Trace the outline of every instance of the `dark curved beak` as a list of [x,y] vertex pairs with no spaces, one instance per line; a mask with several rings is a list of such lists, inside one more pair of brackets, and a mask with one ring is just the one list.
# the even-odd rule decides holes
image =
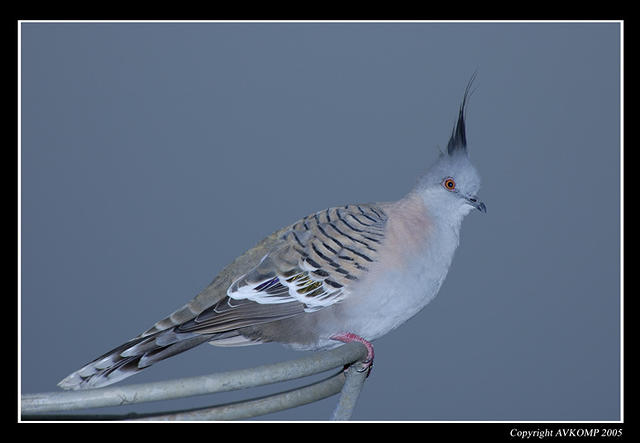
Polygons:
[[481,212],[486,213],[486,205],[475,197],[470,197],[466,199],[468,203],[469,204],[477,209]]

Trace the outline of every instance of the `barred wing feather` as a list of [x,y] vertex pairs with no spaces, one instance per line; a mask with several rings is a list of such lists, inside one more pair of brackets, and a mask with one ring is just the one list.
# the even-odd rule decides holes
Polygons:
[[349,296],[349,283],[359,279],[368,271],[368,264],[376,260],[379,248],[384,238],[384,229],[387,217],[383,209],[373,204],[363,204],[332,208],[307,216],[287,229],[282,236],[282,243],[264,256],[258,265],[232,283],[227,292],[229,298],[237,300],[250,300],[260,304],[303,303],[305,312],[312,312],[339,302]]

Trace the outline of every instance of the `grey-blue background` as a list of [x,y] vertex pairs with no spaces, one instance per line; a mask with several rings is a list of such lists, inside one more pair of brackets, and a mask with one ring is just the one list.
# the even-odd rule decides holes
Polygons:
[[[477,68],[479,73],[467,115],[470,153],[484,180],[480,195],[488,206],[488,214],[471,213],[463,224],[461,244],[439,296],[416,317],[376,342],[376,363],[352,418],[363,420],[618,420],[620,416],[620,33],[618,23],[97,23],[22,23],[22,181],[21,392],[55,391],[57,381],[93,358],[132,337],[189,300],[231,260],[276,229],[316,210],[345,203],[396,200],[409,190],[446,144],[466,82]],[[125,381],[136,383],[249,367],[301,356],[275,343],[261,346],[225,349],[205,345],[159,364]],[[254,391],[132,407],[119,412],[193,407],[273,392],[277,386]],[[263,417],[271,420],[328,419],[337,399],[333,397],[315,404]]]

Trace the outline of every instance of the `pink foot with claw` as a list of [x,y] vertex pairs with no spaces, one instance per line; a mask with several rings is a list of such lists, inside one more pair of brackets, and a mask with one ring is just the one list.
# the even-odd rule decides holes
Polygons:
[[367,356],[365,360],[361,369],[358,369],[358,372],[363,372],[367,371],[367,377],[371,370],[373,364],[374,356],[374,350],[373,346],[370,342],[359,336],[355,334],[351,333],[340,333],[340,334],[331,335],[330,339],[343,342],[345,343],[356,342],[362,343],[367,349]]

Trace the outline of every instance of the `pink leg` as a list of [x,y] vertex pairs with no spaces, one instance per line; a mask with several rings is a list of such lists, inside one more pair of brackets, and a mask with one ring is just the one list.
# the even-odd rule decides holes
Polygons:
[[364,344],[367,349],[367,355],[366,359],[363,363],[363,367],[357,372],[362,372],[367,371],[367,376],[370,371],[373,364],[374,356],[374,350],[373,346],[370,342],[359,336],[355,334],[351,333],[342,333],[338,334],[335,334],[330,337],[330,339],[347,343],[354,342],[358,342]]

